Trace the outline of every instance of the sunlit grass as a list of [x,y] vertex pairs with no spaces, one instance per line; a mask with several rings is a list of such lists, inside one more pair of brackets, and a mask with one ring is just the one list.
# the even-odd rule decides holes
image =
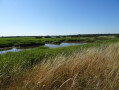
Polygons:
[[7,48],[15,46],[16,47],[21,47],[36,46],[40,46],[45,44],[46,43],[61,44],[59,43],[66,42],[72,42],[87,43],[95,43],[93,42],[97,43],[110,42],[115,42],[119,41],[119,38],[116,36],[106,36],[100,37],[102,36],[93,37],[95,36],[91,37],[86,36],[88,37],[70,37],[66,36],[68,37],[63,37],[55,38],[57,37],[46,38],[42,38],[28,37],[21,37],[7,38],[0,38],[0,48]]
[[[17,90],[43,90],[80,90],[84,89],[88,90],[92,89],[97,90],[118,90],[119,88],[119,43],[114,43],[116,44],[106,45],[98,45],[94,45],[94,47],[88,46],[90,45],[80,47],[80,49],[78,49],[79,46],[68,47],[55,49],[46,49],[49,52],[47,53],[51,52],[52,54],[48,55],[48,57],[53,54],[54,51],[54,56],[49,58],[42,58],[43,60],[39,63],[33,65],[30,69],[23,73],[21,70],[22,73],[16,74],[15,69],[12,68],[12,69],[14,73],[10,77],[9,75],[5,78],[1,78],[0,89]],[[16,69],[18,72],[20,67],[19,63],[12,64]],[[21,53],[21,56],[25,55],[25,53],[22,54],[20,51],[19,54],[18,53],[15,55],[18,55],[17,58]],[[34,54],[32,53],[34,61],[37,56],[38,55],[34,56],[36,53]],[[6,61],[6,63],[4,66],[4,69],[6,64],[6,67],[8,63]],[[67,51],[63,53],[60,53],[64,51],[62,50]],[[73,53],[66,53],[66,52],[70,52],[69,51]],[[20,60],[21,60],[25,58],[20,58]],[[84,47],[89,47],[87,48],[82,48]],[[35,50],[31,52],[33,52],[37,51]],[[55,52],[56,53],[58,54],[56,56]],[[21,62],[23,63],[24,60]],[[15,61],[17,59],[16,57]],[[71,50],[66,50],[69,49]],[[28,51],[27,54],[28,56]],[[2,76],[2,71],[1,74]]]

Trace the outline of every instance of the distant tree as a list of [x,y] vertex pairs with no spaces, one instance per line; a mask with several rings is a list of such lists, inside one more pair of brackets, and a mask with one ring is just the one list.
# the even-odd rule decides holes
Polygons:
[[51,38],[51,36],[43,36],[46,38]]
[[60,36],[56,36],[56,38],[60,38]]
[[42,36],[37,36],[34,38],[42,38]]
[[118,37],[116,38],[119,38],[119,34],[118,34],[114,36]]

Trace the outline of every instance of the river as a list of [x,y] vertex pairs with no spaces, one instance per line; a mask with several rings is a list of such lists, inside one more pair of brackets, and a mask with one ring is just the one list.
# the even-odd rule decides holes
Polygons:
[[[60,44],[45,44],[44,46],[51,48],[66,47],[67,46],[78,45],[82,45],[87,43],[62,43]],[[1,54],[9,52],[17,52],[23,50],[28,50],[26,49],[18,49],[15,47],[11,48],[13,49],[5,50],[1,50],[0,53]],[[28,48],[31,49],[33,48]]]

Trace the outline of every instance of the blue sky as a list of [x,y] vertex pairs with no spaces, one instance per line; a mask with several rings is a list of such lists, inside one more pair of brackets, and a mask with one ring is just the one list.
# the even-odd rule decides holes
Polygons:
[[16,36],[39,35],[60,35],[83,34],[91,34],[98,33],[96,34],[107,33],[119,33],[119,0],[0,0],[0,36]]

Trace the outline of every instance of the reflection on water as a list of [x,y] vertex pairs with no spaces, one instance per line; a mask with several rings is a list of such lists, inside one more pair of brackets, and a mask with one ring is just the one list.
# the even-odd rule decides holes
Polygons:
[[62,43],[58,45],[54,44],[46,44],[44,45],[50,48],[54,48],[63,47],[75,45],[80,45],[85,44],[87,43]]
[[[44,46],[51,48],[66,47],[67,46],[78,45],[82,45],[87,43],[62,43],[58,45],[56,44],[45,44]],[[14,47],[14,48],[8,50],[4,50],[0,51],[0,55],[1,54],[9,52],[17,52],[23,50],[27,50],[25,49],[18,49]],[[30,49],[32,49],[31,47]]]
[[22,50],[23,49],[18,49],[14,47],[14,48],[7,50],[0,51],[0,55],[1,54],[9,52],[17,52]]

